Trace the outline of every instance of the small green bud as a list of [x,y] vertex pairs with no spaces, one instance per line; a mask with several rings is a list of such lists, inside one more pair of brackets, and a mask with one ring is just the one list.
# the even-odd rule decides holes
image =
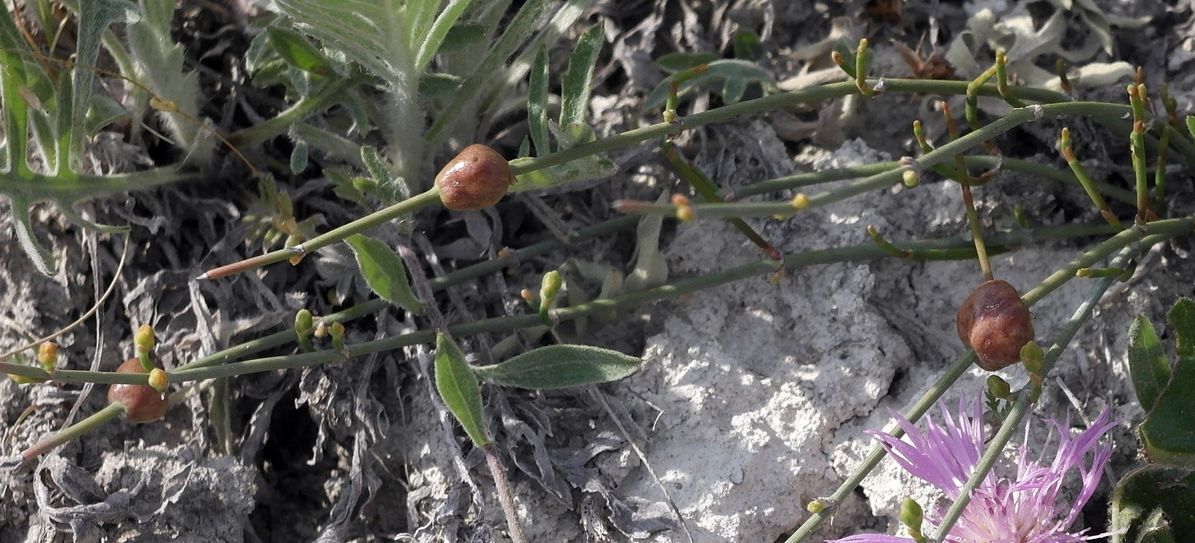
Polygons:
[[163,370],[159,368],[155,368],[149,373],[148,380],[148,385],[158,392],[163,394],[167,392],[169,385],[169,378],[167,373]]
[[1008,400],[1011,396],[1011,388],[1008,382],[999,376],[997,375],[989,375],[986,382],[987,390],[990,395],[995,398]]
[[807,511],[814,514],[822,512],[826,509],[826,505],[819,499],[816,499],[809,501],[806,507]]
[[138,353],[148,353],[155,347],[155,335],[152,327],[147,324],[142,324],[137,330],[134,337],[134,341],[135,347]]
[[147,324],[142,324],[135,333],[134,340],[135,352],[143,369],[148,372],[155,368],[151,356],[155,344],[155,340],[153,328]]
[[1034,341],[1029,341],[1020,348],[1020,357],[1026,368],[1030,373],[1040,375],[1044,368],[1044,353],[1040,346]]
[[544,274],[539,295],[540,304],[539,311],[544,312],[548,310],[555,299],[563,283],[563,278],[560,272],[556,270],[552,270]]
[[922,525],[924,517],[923,510],[919,503],[915,500],[911,498],[906,498],[902,505],[900,516],[901,523],[908,527],[910,533],[915,541],[925,540],[922,534]]
[[541,284],[540,299],[554,299],[558,293],[563,283],[563,278],[559,271],[555,270],[551,270],[544,275]]
[[310,311],[306,309],[301,309],[296,314],[294,326],[297,341],[304,352],[311,352],[315,350],[311,337],[314,326],[314,319]]
[[306,336],[312,333],[314,324],[313,316],[309,310],[305,309],[301,309],[296,314],[294,326],[297,335],[302,336]]
[[902,181],[905,186],[909,188],[913,188],[919,185],[919,175],[917,171],[910,169],[906,169],[902,174]]
[[339,322],[335,322],[328,328],[333,345],[333,349],[339,352],[343,353],[346,351],[345,340],[346,331],[344,325]]

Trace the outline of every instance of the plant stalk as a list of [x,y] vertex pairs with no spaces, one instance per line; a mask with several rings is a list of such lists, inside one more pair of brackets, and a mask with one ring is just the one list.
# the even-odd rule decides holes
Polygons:
[[525,543],[526,539],[523,533],[514,504],[513,495],[503,464],[495,449],[495,445],[491,443],[481,447],[485,455],[488,467],[494,479],[498,499],[505,515],[512,543]]
[[60,431],[55,433],[31,446],[20,454],[22,464],[29,462],[61,445],[98,428],[109,421],[122,415],[125,411],[124,405],[115,401],[104,408]]
[[295,257],[300,257],[324,247],[340,241],[352,235],[431,205],[440,203],[438,188],[434,187],[424,192],[319,235],[295,246],[284,248],[212,269],[200,275],[198,279],[215,279],[255,269]]

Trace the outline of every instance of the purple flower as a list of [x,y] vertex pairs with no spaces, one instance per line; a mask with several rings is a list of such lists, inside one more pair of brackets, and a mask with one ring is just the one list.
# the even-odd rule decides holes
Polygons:
[[[1045,454],[1048,443],[1030,446],[1027,433],[1017,452],[1016,473],[1011,476],[997,475],[994,469],[977,488],[964,512],[945,540],[963,543],[1074,543],[1102,537],[1086,535],[1087,529],[1072,533],[1068,530],[1097,487],[1104,466],[1111,454],[1111,447],[1097,442],[1113,425],[1106,409],[1088,429],[1073,437],[1068,432],[1069,424],[1052,423],[1051,436],[1058,435],[1058,445],[1052,461],[1046,461]],[[881,444],[903,469],[939,489],[952,501],[958,497],[960,490],[980,459],[985,443],[982,402],[978,399],[969,407],[960,399],[958,413],[954,415],[940,402],[941,423],[928,416],[925,430],[919,430],[910,422],[898,416],[897,421],[906,434],[906,441],[886,433],[875,432]],[[876,534],[856,534],[831,543],[913,543],[913,538]],[[1059,497],[1066,475],[1076,468],[1083,487],[1069,507]],[[935,525],[946,509],[940,507],[936,514],[926,514],[927,521]]]

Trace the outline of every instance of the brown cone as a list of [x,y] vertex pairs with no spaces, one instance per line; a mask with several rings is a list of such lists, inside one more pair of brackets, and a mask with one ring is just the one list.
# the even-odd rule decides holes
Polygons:
[[[116,384],[110,386],[108,392],[109,403],[118,403],[124,405],[126,412],[126,419],[135,423],[149,422],[157,420],[163,417],[167,407],[166,395],[161,393],[146,385]],[[117,373],[145,373],[140,361],[136,358],[130,358],[123,363],[117,368]]]
[[515,182],[515,178],[507,161],[498,153],[489,147],[477,143],[467,147],[445,165],[437,175],[435,181],[440,193],[441,202],[449,209],[461,211],[482,209],[496,204],[506,193],[510,185]]
[[956,320],[959,339],[977,352],[979,366],[988,371],[994,371],[1019,362],[1021,347],[1035,338],[1031,314],[1015,288],[1003,280],[989,280],[976,287],[960,307]]

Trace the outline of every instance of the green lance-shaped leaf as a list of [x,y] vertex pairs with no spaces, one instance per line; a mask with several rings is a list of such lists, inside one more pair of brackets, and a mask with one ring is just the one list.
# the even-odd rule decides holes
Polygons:
[[1169,382],[1159,396],[1139,430],[1144,446],[1146,456],[1153,462],[1187,466],[1195,466],[1195,426],[1192,422],[1195,403],[1195,301],[1182,297],[1169,312],[1169,320],[1176,333],[1176,350],[1179,356],[1172,370]]
[[664,79],[645,99],[643,111],[652,111],[663,105],[668,97],[673,82],[684,78],[679,84],[678,94],[683,95],[695,88],[718,81],[723,83],[722,91],[724,102],[733,103],[741,99],[747,84],[753,82],[771,84],[771,74],[753,62],[734,59],[722,59],[708,63],[706,69],[697,75],[688,78],[678,77],[683,74],[674,74]]
[[490,441],[485,431],[480,388],[476,377],[470,369],[464,354],[452,338],[441,331],[437,334],[435,363],[434,367],[436,388],[442,400],[476,446],[483,447],[489,445]]
[[[426,31],[414,35],[416,55],[416,71],[422,72],[445,43],[448,37],[454,34],[455,42],[460,42],[462,37],[460,31],[453,33],[454,29],[461,30],[462,25],[456,25],[459,18],[471,2],[471,0],[451,0]],[[474,32],[478,40],[482,37],[480,32]],[[432,2],[432,6],[438,5],[438,2]]]
[[1109,513],[1113,543],[1135,543],[1146,540],[1142,537],[1154,528],[1154,524],[1164,520],[1176,534],[1195,534],[1195,472],[1188,469],[1159,466],[1146,466],[1127,473],[1117,484],[1112,495]]
[[422,313],[423,307],[413,292],[409,283],[404,265],[400,257],[382,241],[358,233],[345,239],[354,251],[357,263],[367,284],[375,294],[416,314]]
[[557,345],[539,348],[498,364],[473,368],[474,373],[485,381],[499,385],[529,389],[556,389],[615,381],[631,375],[642,366],[642,360],[616,351],[583,345]]
[[1129,331],[1128,358],[1131,378],[1140,404],[1147,412],[1152,409],[1161,393],[1169,381],[1171,374],[1170,367],[1155,329],[1145,316],[1139,315],[1132,324]]
[[601,49],[603,35],[600,25],[594,25],[585,31],[579,39],[570,57],[570,61],[562,82],[562,105],[559,120],[560,127],[567,129],[571,126],[585,123],[585,114],[589,104],[590,86],[598,55]]
[[448,31],[436,54],[453,53],[468,50],[478,46],[487,36],[487,26],[477,23],[459,23],[454,26]]
[[528,90],[528,129],[536,151],[536,156],[545,156],[551,153],[550,143],[548,133],[547,109],[548,105],[548,80],[549,70],[547,62],[547,48],[541,48],[536,56],[531,69]]
[[1183,297],[1178,300],[1172,308],[1168,315],[1168,319],[1176,331],[1176,351],[1179,357],[1195,357],[1195,301],[1189,298]]
[[275,26],[270,26],[267,30],[269,42],[275,51],[290,65],[307,72],[323,75],[328,75],[332,73],[331,67],[321,52],[301,35],[295,32]]
[[[83,124],[92,93],[95,70],[91,68],[96,66],[103,34],[112,23],[121,22],[132,24],[140,20],[141,12],[136,5],[126,0],[91,0],[78,3],[78,13],[76,47],[76,62],[78,67],[73,70],[73,84],[74,92],[71,118],[77,123],[73,128],[73,133],[78,135],[83,133]],[[82,139],[77,138],[73,145],[80,146],[75,149],[81,151]],[[81,153],[73,153],[75,157]]]
[[693,68],[702,64],[706,64],[719,59],[718,55],[711,53],[691,53],[676,52],[666,54],[655,60],[655,63],[666,71],[675,73]]

